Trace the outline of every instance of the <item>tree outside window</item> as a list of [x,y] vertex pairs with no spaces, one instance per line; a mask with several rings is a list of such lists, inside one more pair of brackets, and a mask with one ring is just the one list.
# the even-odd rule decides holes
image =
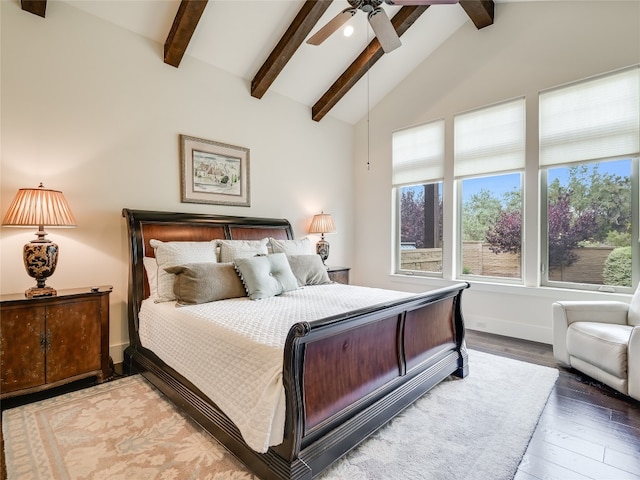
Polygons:
[[631,159],[579,164],[547,169],[547,253],[548,279],[551,281],[632,287],[632,244]]
[[436,182],[419,185],[400,187],[400,266],[401,270],[442,273],[442,182]]
[[[631,225],[632,214],[631,203],[631,159],[622,161],[581,164],[549,169],[547,191],[547,261],[550,280],[555,281],[609,285],[631,287],[632,246]],[[514,191],[504,195],[502,201],[489,190],[484,190],[471,198],[466,217],[468,225],[469,239],[486,241],[490,244],[489,249],[496,254],[521,254],[521,214],[517,206],[519,202],[519,192]],[[482,221],[488,226],[486,232],[482,233]]]
[[488,277],[521,278],[521,246],[522,242],[521,225],[522,210],[521,173],[509,173],[509,174],[463,179],[460,185],[462,190],[461,223],[462,246],[461,261],[461,273]]

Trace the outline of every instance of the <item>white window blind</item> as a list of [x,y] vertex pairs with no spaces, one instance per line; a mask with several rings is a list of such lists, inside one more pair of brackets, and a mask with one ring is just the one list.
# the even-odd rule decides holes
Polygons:
[[392,155],[393,169],[392,182],[394,186],[406,184],[415,184],[431,180],[439,180],[443,177],[444,165],[444,120],[436,121],[394,132],[392,136]]
[[543,92],[539,95],[540,113],[540,164],[546,166],[588,160],[617,157],[638,153],[640,149],[640,70],[638,66],[593,79]]
[[459,177],[523,169],[525,164],[525,98],[515,100],[457,115],[454,118],[454,176]]

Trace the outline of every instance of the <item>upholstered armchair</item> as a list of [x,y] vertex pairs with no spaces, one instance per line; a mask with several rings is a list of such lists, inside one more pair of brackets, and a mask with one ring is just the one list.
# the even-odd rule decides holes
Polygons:
[[613,301],[561,301],[553,303],[553,350],[555,358],[563,365],[572,367],[636,400],[640,400],[640,284],[633,296],[630,304]]

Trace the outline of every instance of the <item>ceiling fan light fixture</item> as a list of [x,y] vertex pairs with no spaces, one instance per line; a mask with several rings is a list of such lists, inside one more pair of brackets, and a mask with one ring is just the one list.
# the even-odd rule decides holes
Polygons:
[[319,45],[335,32],[341,28],[352,16],[356,14],[357,10],[358,9],[351,7],[345,9],[337,15],[307,40],[306,44]]
[[387,54],[401,46],[401,42],[399,37],[389,18],[384,10],[380,8],[377,8],[368,14],[368,19],[371,26],[384,52]]
[[[386,12],[381,6],[384,2],[389,5],[408,6],[433,5],[436,4],[455,4],[460,0],[347,0],[350,6],[337,15],[307,40],[307,43],[313,45],[319,45],[339,29],[359,10],[367,13],[369,22],[384,52],[389,53],[397,48],[401,46],[400,38]],[[350,36],[353,32],[352,28],[347,32],[347,27],[343,32],[346,37]]]

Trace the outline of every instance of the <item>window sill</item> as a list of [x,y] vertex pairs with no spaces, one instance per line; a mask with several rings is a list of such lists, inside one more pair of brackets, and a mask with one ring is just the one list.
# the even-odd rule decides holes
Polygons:
[[394,283],[424,288],[426,286],[436,288],[450,285],[462,281],[466,281],[470,283],[472,292],[484,292],[502,294],[527,296],[543,298],[570,300],[609,300],[629,302],[632,294],[628,293],[612,292],[604,292],[592,290],[583,290],[542,286],[534,287],[530,286],[490,282],[484,282],[472,279],[450,280],[425,276],[398,274],[389,274],[389,280]]

